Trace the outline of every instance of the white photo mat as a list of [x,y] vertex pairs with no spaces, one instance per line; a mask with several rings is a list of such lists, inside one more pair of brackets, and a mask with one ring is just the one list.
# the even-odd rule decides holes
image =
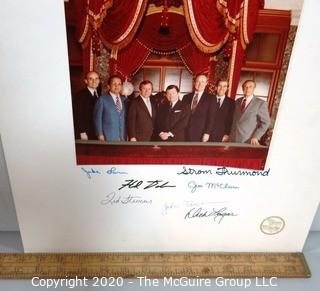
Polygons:
[[[144,165],[115,166],[118,172],[124,172],[128,174],[107,174],[112,166],[87,166],[82,168],[99,171],[89,179],[81,167],[76,165],[66,39],[63,1],[28,0],[28,5],[23,5],[23,1],[4,0],[0,13],[2,24],[0,35],[1,61],[0,132],[25,252],[162,251],[301,251],[319,202],[319,191],[317,183],[320,155],[318,149],[320,126],[319,122],[320,106],[318,89],[320,60],[318,53],[320,45],[320,37],[314,33],[314,27],[320,27],[320,19],[316,14],[320,9],[320,3],[316,0],[306,0],[303,9],[266,165],[270,170],[268,177],[230,177],[215,175],[217,167],[187,166],[194,169],[213,173],[200,175],[178,175],[184,166]],[[212,203],[218,203],[237,216],[224,218],[221,222],[211,217],[185,217],[193,204],[211,208]],[[142,180],[144,184],[151,180],[159,179],[177,187],[160,189],[119,189],[126,179]],[[227,183],[239,188],[221,190],[201,188],[192,193],[190,186],[193,182],[203,185],[210,183]],[[115,198],[125,199],[128,195],[137,196],[152,203],[103,203],[111,193],[115,193]],[[263,222],[269,217],[275,217],[274,226],[280,224],[278,234],[267,234],[261,230],[269,221]]]

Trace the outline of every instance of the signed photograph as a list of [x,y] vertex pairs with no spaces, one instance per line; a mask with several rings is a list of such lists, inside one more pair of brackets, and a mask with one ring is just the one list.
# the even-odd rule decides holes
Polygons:
[[4,166],[7,170],[8,188],[12,193],[25,252],[47,253],[102,252],[301,252],[319,202],[319,190],[317,186],[319,153],[314,150],[315,133],[320,131],[317,87],[319,63],[319,36],[311,33],[320,20],[316,16],[320,4],[318,0],[304,0],[303,10],[295,1],[189,1],[100,0],[56,1],[28,0],[28,5],[18,5],[19,0],[10,0],[3,3],[0,13],[3,24],[0,29],[1,48],[3,48],[0,108],[0,131]]
[[80,1],[70,0],[65,3],[75,142],[76,143],[77,164],[199,164],[236,167],[261,170],[265,168],[265,164],[272,136],[298,23],[294,4],[291,10],[284,10],[274,1],[253,0],[237,1],[208,0],[204,1],[170,0],[142,0],[128,1],[122,0]]

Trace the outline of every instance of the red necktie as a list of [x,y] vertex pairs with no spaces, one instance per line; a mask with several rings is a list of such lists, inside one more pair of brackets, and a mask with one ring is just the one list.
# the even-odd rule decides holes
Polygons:
[[246,98],[243,98],[243,99],[240,106],[242,112],[245,110],[246,106],[246,100],[247,102]]

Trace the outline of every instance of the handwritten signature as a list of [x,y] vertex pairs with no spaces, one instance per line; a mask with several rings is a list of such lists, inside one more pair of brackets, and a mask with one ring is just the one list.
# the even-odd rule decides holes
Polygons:
[[195,193],[199,188],[211,189],[215,190],[217,189],[221,190],[232,189],[239,189],[240,187],[232,185],[227,184],[229,183],[213,182],[207,182],[203,184],[198,184],[198,183],[194,181],[190,181],[189,183],[188,181],[187,187],[190,189],[191,193]]
[[117,168],[116,167],[112,167],[106,171],[107,174],[112,175],[125,175],[129,174],[127,172],[117,171]]
[[213,174],[211,169],[200,169],[188,168],[185,166],[183,166],[182,169],[177,172],[177,175],[211,175]]
[[167,215],[172,210],[177,209],[181,207],[186,207],[190,208],[191,207],[200,207],[205,205],[220,204],[225,204],[230,202],[228,201],[200,201],[186,200],[182,203],[174,202],[165,202],[163,205],[162,211],[162,215]]
[[93,175],[101,175],[101,172],[98,170],[92,168],[88,169],[82,167],[81,170],[87,175],[88,179],[91,179]]
[[270,168],[266,170],[262,171],[258,170],[249,170],[239,169],[233,170],[229,169],[226,167],[221,167],[217,168],[214,172],[212,169],[197,169],[189,167],[183,166],[181,171],[181,169],[177,170],[177,175],[215,175],[222,176],[226,175],[239,176],[249,176],[253,177],[260,176],[269,176],[270,172]]
[[224,167],[220,167],[216,169],[216,174],[220,176],[226,175],[243,176],[253,176],[251,177],[260,176],[269,176],[270,170],[270,168],[264,171],[254,170],[229,170],[228,168]]
[[125,175],[129,174],[127,172],[119,171],[118,171],[116,167],[112,167],[104,171],[99,170],[92,168],[87,168],[81,167],[81,169],[86,175],[88,179],[91,179],[93,176],[105,174],[110,175]]
[[201,207],[197,208],[193,208],[186,213],[184,217],[184,219],[204,218],[213,218],[213,221],[218,223],[219,225],[225,217],[234,217],[239,215],[237,214],[236,214],[231,211],[227,211],[227,207],[225,207],[218,209],[213,208],[208,210]]
[[127,179],[121,186],[118,190],[121,190],[125,188],[134,189],[142,189],[144,190],[152,188],[162,188],[160,189],[167,188],[173,188],[177,186],[173,185],[170,185],[170,183],[169,181],[157,180],[146,181],[131,179]]
[[153,199],[145,199],[140,196],[136,195],[130,195],[132,194],[126,195],[118,195],[114,192],[110,192],[112,193],[107,194],[105,198],[106,199],[101,200],[100,204],[103,205],[115,205],[120,204],[118,205],[134,204],[138,204],[151,205],[153,201],[151,200]]
[[169,211],[175,209],[179,208],[179,205],[174,203],[166,203],[168,202],[164,203],[162,213],[162,215],[164,215],[168,214]]

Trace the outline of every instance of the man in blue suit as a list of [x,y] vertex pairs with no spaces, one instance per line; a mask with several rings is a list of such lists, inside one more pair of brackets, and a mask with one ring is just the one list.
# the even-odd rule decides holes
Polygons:
[[126,141],[125,124],[125,105],[124,103],[125,97],[120,95],[122,87],[122,81],[119,76],[114,75],[109,77],[108,82],[108,87],[109,91],[107,95],[102,96],[97,100],[94,111],[94,117],[97,139],[101,141]]

